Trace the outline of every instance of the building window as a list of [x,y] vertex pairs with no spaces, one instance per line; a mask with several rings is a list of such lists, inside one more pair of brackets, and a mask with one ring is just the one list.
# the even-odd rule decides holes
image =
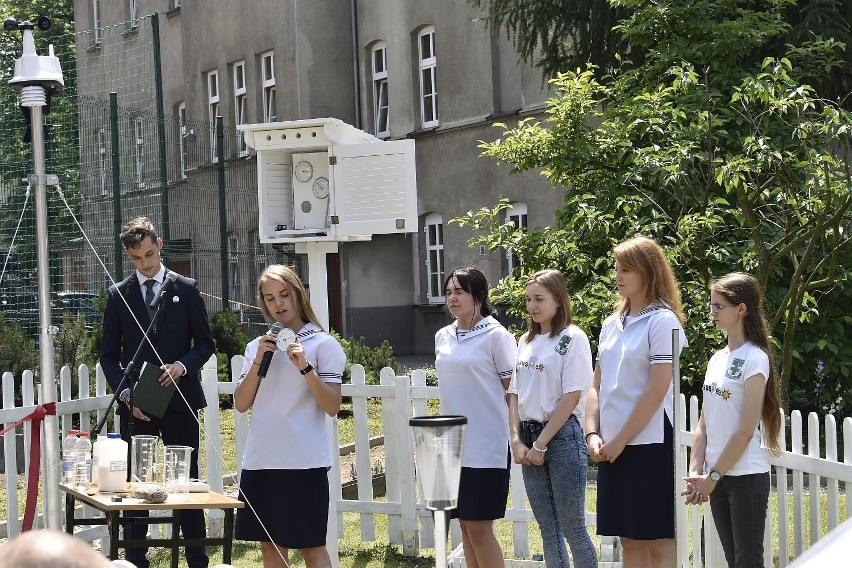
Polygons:
[[136,30],[139,25],[138,0],[128,0],[128,19],[127,24],[128,30]]
[[181,6],[181,0],[172,0],[172,5],[173,9],[179,9]]
[[214,71],[207,72],[208,118],[210,125],[210,136],[211,162],[217,162],[216,127],[216,118],[221,115],[219,106],[220,102],[218,76],[218,71]]
[[437,92],[436,81],[435,33],[433,27],[425,29],[418,34],[419,62],[420,98],[421,124],[424,129],[438,126]]
[[425,262],[428,282],[427,299],[429,303],[440,303],[444,301],[443,281],[444,277],[444,259],[442,218],[441,214],[430,214],[425,218],[426,252],[426,258]]
[[178,106],[179,145],[179,165],[178,180],[187,180],[186,172],[187,164],[187,140],[190,134],[187,123],[186,105],[182,101]]
[[98,178],[100,194],[102,196],[106,196],[108,191],[107,180],[107,154],[105,130],[102,128],[98,128],[96,132],[98,159]]
[[388,82],[387,59],[387,48],[386,44],[382,43],[373,48],[372,53],[373,113],[374,111],[374,123],[375,135],[381,137],[390,137],[389,121]]
[[135,181],[138,189],[142,189],[145,187],[144,178],[144,168],[145,162],[144,147],[145,143],[144,132],[144,122],[142,117],[137,117],[134,121],[134,141]]
[[[234,113],[235,125],[239,126],[247,123],[247,113],[246,109],[247,101],[247,91],[245,77],[245,65],[244,60],[233,64]],[[245,143],[243,133],[238,131],[236,135],[235,145],[237,156],[248,156],[248,150]]]
[[101,25],[100,4],[100,0],[92,0],[92,23],[93,27],[92,32],[92,47],[100,46],[102,29]]
[[263,115],[264,122],[277,122],[275,77],[274,68],[274,57],[272,51],[261,55],[261,68]]
[[231,301],[241,302],[241,295],[239,263],[239,240],[235,233],[230,233],[228,237],[228,247],[229,273]]
[[[527,204],[520,202],[515,202],[510,209],[506,209],[506,222],[514,225],[515,230],[526,232],[528,227],[527,212]],[[521,266],[523,259],[516,251],[507,251],[506,255],[508,275],[512,276],[516,268]]]

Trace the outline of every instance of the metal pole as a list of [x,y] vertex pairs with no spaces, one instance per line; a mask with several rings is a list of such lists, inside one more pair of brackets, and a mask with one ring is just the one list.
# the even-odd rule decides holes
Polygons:
[[169,198],[169,191],[166,152],[166,139],[164,115],[164,103],[161,62],[159,23],[158,13],[154,13],[151,17],[155,82],[156,105],[159,153],[159,165],[161,196],[161,229],[160,234],[164,241],[163,254],[163,260],[167,265],[171,249],[170,234]]
[[112,175],[113,194],[114,254],[114,267],[115,277],[117,281],[123,280],[123,247],[119,239],[122,227],[121,189],[120,166],[120,149],[117,92],[110,92],[110,116]]
[[433,516],[435,548],[436,568],[447,568],[447,536],[448,510],[433,510]]
[[685,506],[680,503],[680,491],[686,472],[684,460],[680,459],[681,438],[680,431],[681,416],[679,412],[680,402],[680,329],[673,329],[672,334],[673,388],[672,420],[674,452],[674,491],[675,523],[676,567],[680,568],[684,567],[684,556],[682,546],[686,544],[687,533],[685,529],[686,525]]
[[[28,86],[21,90],[21,105],[31,108],[31,121],[33,164],[35,197],[37,269],[37,286],[39,310],[40,380],[40,403],[45,404],[56,401],[56,384],[54,368],[54,350],[51,324],[46,183],[44,156],[44,135],[42,110],[46,103],[45,88],[38,86]],[[46,528],[57,530],[61,530],[60,499],[58,485],[59,476],[58,445],[58,420],[56,415],[47,415],[44,420],[44,450],[43,454],[46,471],[44,487],[44,515]]]
[[222,311],[230,311],[229,282],[228,247],[226,202],[225,185],[224,143],[223,120],[221,116],[217,116],[215,126],[218,184],[220,239],[221,261]]

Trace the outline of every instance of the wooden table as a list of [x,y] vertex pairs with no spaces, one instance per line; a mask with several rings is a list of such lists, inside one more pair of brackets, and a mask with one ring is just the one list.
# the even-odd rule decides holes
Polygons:
[[[75,526],[86,525],[107,525],[110,538],[109,559],[117,560],[119,548],[146,548],[152,546],[171,548],[171,567],[178,568],[179,548],[190,546],[223,546],[223,563],[230,564],[233,550],[234,510],[245,505],[238,500],[215,492],[197,493],[189,493],[177,500],[172,495],[163,503],[149,503],[120,494],[121,501],[112,501],[117,494],[99,492],[91,495],[60,483],[60,489],[65,492],[66,506],[66,532],[73,534]],[[180,511],[194,509],[221,509],[225,513],[223,538],[208,537],[197,539],[185,539],[180,536]],[[123,526],[128,528],[134,524],[171,524],[171,538],[151,539],[121,539],[119,528]],[[75,518],[75,508],[77,500],[104,513],[105,517],[83,518]],[[172,512],[171,516],[143,517],[128,517],[121,514],[128,511],[148,511],[161,510]]]

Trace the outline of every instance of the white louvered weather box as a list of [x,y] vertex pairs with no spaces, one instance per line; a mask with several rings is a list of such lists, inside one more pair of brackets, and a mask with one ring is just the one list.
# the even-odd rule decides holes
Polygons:
[[261,242],[340,241],[367,240],[374,234],[408,233],[417,231],[414,140],[384,141],[339,120],[331,118],[314,119],[238,126],[244,133],[246,144],[257,151],[259,216],[259,236]]

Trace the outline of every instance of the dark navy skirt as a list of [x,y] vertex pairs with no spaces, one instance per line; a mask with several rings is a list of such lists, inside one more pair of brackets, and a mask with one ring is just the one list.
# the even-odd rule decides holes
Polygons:
[[636,540],[653,540],[674,537],[674,498],[673,430],[668,418],[664,416],[664,442],[655,444],[628,445],[614,463],[602,462],[598,464],[597,527],[598,535],[620,536]]
[[243,470],[241,474],[239,499],[247,505],[238,511],[235,524],[235,537],[240,540],[255,541],[270,541],[281,547],[291,549],[311,548],[325,546],[328,517],[329,491],[326,467],[301,470],[270,469],[266,470]]

